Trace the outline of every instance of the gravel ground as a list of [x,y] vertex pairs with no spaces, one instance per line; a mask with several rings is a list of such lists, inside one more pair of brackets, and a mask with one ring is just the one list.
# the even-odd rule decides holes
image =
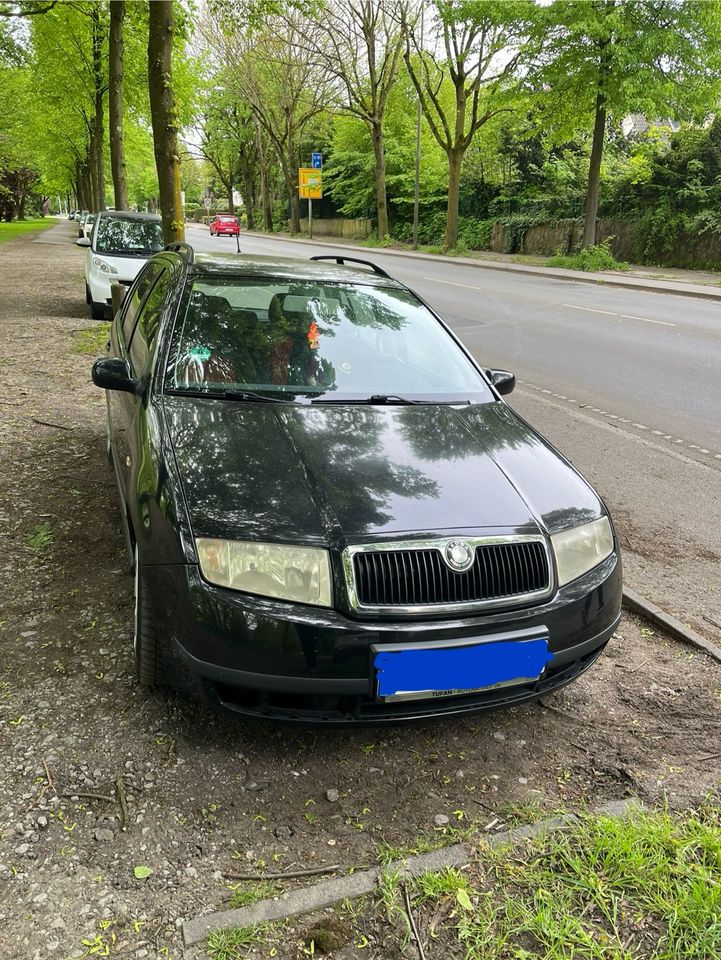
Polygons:
[[[97,330],[83,302],[82,253],[71,244],[71,225],[61,224],[40,238],[9,243],[0,250],[0,632],[3,653],[0,686],[0,959],[19,960],[108,955],[112,957],[182,957],[178,920],[222,907],[230,895],[225,870],[287,870],[333,863],[362,866],[375,862],[378,842],[414,845],[420,833],[451,841],[472,820],[497,821],[499,829],[521,810],[550,810],[629,796],[682,808],[706,795],[718,783],[718,732],[721,715],[720,666],[662,637],[628,615],[596,667],[574,684],[539,704],[483,716],[398,729],[309,732],[220,717],[176,695],[143,691],[132,680],[132,583],[126,568],[112,478],[104,455],[104,400],[89,380],[90,357],[77,352],[81,332]],[[383,957],[383,944],[371,940],[364,957]]]

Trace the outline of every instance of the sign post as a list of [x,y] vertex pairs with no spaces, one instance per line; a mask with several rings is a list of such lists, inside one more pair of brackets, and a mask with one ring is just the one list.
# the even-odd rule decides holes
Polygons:
[[322,169],[315,167],[309,168],[299,168],[299,194],[300,198],[308,200],[309,239],[312,239],[312,199],[322,199]]

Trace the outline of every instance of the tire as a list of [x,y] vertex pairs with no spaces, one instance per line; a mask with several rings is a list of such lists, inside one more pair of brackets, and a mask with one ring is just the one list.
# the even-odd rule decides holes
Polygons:
[[151,608],[144,585],[143,569],[140,563],[136,543],[134,558],[135,604],[134,656],[136,679],[140,685],[150,687],[166,686],[167,682],[161,647]]
[[105,306],[101,304],[91,301],[90,305],[91,307],[91,316],[93,320],[104,320],[106,316]]
[[86,304],[91,306],[92,302],[92,297],[90,289],[87,283],[86,283],[85,287],[86,297]]

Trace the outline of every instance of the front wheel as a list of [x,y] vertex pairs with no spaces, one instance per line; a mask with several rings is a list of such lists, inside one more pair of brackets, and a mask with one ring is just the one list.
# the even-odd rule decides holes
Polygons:
[[144,584],[143,569],[139,561],[137,543],[134,552],[135,610],[134,654],[136,679],[143,686],[153,687],[166,685],[166,679],[160,643],[150,604]]
[[91,300],[91,316],[93,320],[105,320],[105,308],[103,304],[99,304]]

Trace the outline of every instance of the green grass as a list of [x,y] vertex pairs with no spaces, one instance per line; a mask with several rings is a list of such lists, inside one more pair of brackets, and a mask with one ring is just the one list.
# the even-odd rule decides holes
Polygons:
[[626,820],[589,816],[570,832],[549,835],[520,848],[484,854],[485,882],[473,892],[474,910],[462,914],[456,930],[470,960],[640,960],[707,960],[721,955],[721,809],[710,805],[679,818],[664,811],[634,814]]
[[221,931],[209,934],[207,942],[207,951],[211,960],[239,960],[246,957],[251,948],[263,942],[267,925],[260,924],[250,926]]
[[237,908],[249,905],[263,899],[267,899],[276,896],[280,889],[278,885],[268,881],[259,881],[250,883],[240,883],[231,887],[232,893],[230,904],[232,908]]
[[39,554],[45,551],[53,542],[53,533],[50,523],[44,522],[36,525],[32,533],[25,536],[24,541],[25,545],[32,551]]
[[610,237],[599,244],[586,247],[577,253],[569,255],[557,254],[547,260],[549,266],[580,270],[588,272],[607,270],[625,271],[629,269],[629,263],[618,261],[614,258],[610,248],[611,239]]
[[100,356],[106,353],[106,344],[109,338],[110,328],[110,322],[101,322],[94,326],[81,330],[75,332],[72,352],[92,356]]
[[27,233],[38,232],[49,228],[54,225],[55,221],[50,218],[36,219],[22,221],[0,222],[0,243],[16,239]]

